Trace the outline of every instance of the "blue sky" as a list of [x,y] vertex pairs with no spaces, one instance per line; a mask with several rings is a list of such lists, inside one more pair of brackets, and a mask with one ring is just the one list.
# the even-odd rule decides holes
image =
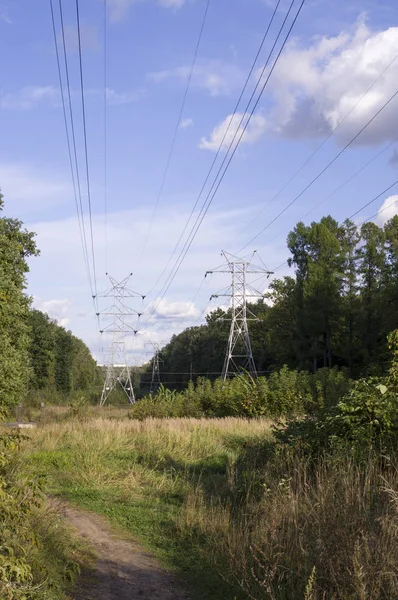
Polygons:
[[[211,0],[200,48],[166,181],[144,251],[143,246],[150,226],[205,7],[206,0],[107,0],[107,237],[104,225],[104,4],[102,0],[80,0],[89,161],[98,291],[107,287],[105,269],[120,279],[133,270],[132,287],[145,295],[153,286],[165,266],[198,195],[272,13],[274,0]],[[235,253],[272,220],[350,140],[398,88],[398,9],[394,2],[307,0],[286,48],[191,249],[171,287],[130,350],[137,361],[144,360],[144,344],[149,340],[162,341],[189,324],[199,323],[210,296],[227,283],[214,275],[197,292],[205,271],[219,264],[221,248]],[[42,257],[32,260],[28,291],[37,305],[85,340],[99,359],[99,343],[83,259],[70,173],[60,97],[49,2],[0,0],[0,187],[6,199],[5,214],[20,218],[35,232]],[[247,251],[256,249],[270,269],[286,260],[285,232],[300,219],[308,221],[329,213],[342,220],[398,178],[398,152],[393,140],[398,136],[398,99],[394,99],[357,141],[282,217],[266,230]],[[84,205],[87,219],[75,4],[64,0],[65,26]],[[289,3],[283,0],[239,111],[241,115]],[[274,201],[270,201],[306,159],[344,118],[343,123],[303,170]],[[369,167],[316,210],[315,206],[384,148],[387,148]],[[395,200],[396,188],[357,217],[359,222]],[[149,306],[159,296],[159,284],[147,300]],[[58,41],[60,37],[58,1],[55,2]],[[383,213],[383,219],[395,212],[395,206]],[[233,119],[230,131],[235,132],[239,119]]]

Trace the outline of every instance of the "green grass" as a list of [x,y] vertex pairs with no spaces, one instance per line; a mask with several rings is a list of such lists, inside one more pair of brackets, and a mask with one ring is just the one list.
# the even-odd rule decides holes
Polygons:
[[388,600],[398,597],[398,461],[395,453],[386,456],[371,452],[359,462],[348,453],[320,457],[316,460],[275,447],[267,421],[238,419],[212,420],[182,419],[135,421],[104,418],[51,424],[38,428],[26,449],[30,471],[46,479],[46,489],[81,507],[107,516],[114,525],[133,536],[156,555],[163,564],[179,572],[192,591],[191,597],[206,600]]
[[82,423],[77,421],[43,426],[36,431],[33,441],[27,445],[27,454],[31,470],[45,482],[48,493],[59,496],[80,507],[107,516],[112,524],[131,534],[156,555],[162,564],[178,571],[191,590],[193,598],[207,600],[245,598],[237,588],[224,581],[215,565],[212,547],[207,545],[202,533],[195,527],[189,529],[184,523],[188,498],[198,490],[204,491],[208,498],[226,500],[228,496],[228,476],[239,455],[239,444],[232,443],[233,438],[241,436],[246,440],[269,434],[269,424],[265,421],[252,422],[236,419],[205,421],[193,420],[137,423],[133,421],[120,422],[101,419]]

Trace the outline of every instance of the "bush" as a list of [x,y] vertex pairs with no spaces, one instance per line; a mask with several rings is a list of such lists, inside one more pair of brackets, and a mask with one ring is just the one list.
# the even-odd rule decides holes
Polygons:
[[248,374],[236,376],[228,380],[218,379],[213,382],[205,378],[199,378],[195,384],[189,383],[187,389],[181,392],[171,391],[162,386],[154,396],[148,396],[136,403],[131,412],[131,418],[143,419],[147,417],[200,417],[204,416],[220,418],[225,417],[244,417],[248,418],[266,416],[270,418],[301,415],[306,412],[315,413],[324,407],[335,404],[349,388],[349,380],[345,373],[336,369],[323,369],[315,375],[288,369],[285,365],[280,371],[272,374],[269,378],[261,377],[254,379]]
[[44,506],[44,498],[36,481],[27,479],[21,479],[18,459],[20,446],[24,438],[18,434],[0,434],[0,441],[0,569],[0,598],[10,600],[66,600],[65,590],[70,584],[79,568],[77,562],[70,558],[77,553],[77,548],[68,530],[57,515]]

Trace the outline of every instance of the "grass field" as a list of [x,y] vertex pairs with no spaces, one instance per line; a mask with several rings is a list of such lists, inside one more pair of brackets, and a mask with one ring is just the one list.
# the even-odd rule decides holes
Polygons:
[[398,597],[398,475],[394,460],[386,459],[382,465],[372,456],[362,465],[347,457],[320,460],[316,465],[301,456],[275,455],[270,423],[265,420],[224,419],[204,420],[189,419],[136,421],[112,418],[91,418],[44,424],[36,430],[26,448],[30,469],[38,476],[45,478],[47,491],[65,498],[79,506],[108,516],[112,523],[135,536],[167,565],[176,568],[194,591],[193,597],[209,600],[228,599],[312,600],[325,599],[379,600]]

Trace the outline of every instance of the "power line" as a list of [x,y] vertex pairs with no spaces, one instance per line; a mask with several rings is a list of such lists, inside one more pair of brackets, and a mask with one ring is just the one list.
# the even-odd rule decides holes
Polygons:
[[246,229],[261,216],[269,205],[279,196],[302,171],[322,148],[330,139],[358,106],[372,89],[376,85],[398,57],[397,53],[393,58],[372,83],[358,100],[345,115],[330,132],[302,164],[275,195],[272,197],[258,213],[258,214],[249,221],[245,227]]
[[80,237],[82,245],[83,256],[86,268],[89,284],[91,290],[91,283],[87,249],[87,245],[85,243],[85,238],[83,231],[84,221],[82,224],[82,218],[80,214],[75,175],[73,167],[71,144],[67,119],[66,106],[63,85],[60,62],[56,32],[54,9],[52,0],[50,0],[50,6],[54,41],[59,81],[62,103],[64,123],[67,143],[69,161],[71,173],[73,189],[79,228]]
[[[347,217],[343,220],[350,220],[379,199],[393,188],[398,185],[398,179],[391,184],[381,192],[375,196],[369,201],[362,206],[361,208],[354,212],[351,216]],[[398,199],[386,207],[382,208],[373,215],[361,223],[363,224],[371,220],[389,208],[390,208],[398,203]],[[286,260],[273,270],[275,272],[279,270],[283,267],[288,264],[288,261]]]
[[108,192],[107,188],[108,178],[108,169],[107,138],[107,128],[108,124],[107,113],[107,95],[108,91],[107,82],[108,78],[107,55],[108,48],[107,33],[107,0],[104,0],[103,8],[104,16],[103,26],[104,46],[104,59],[103,66],[104,88],[104,95],[103,99],[104,107],[104,182],[104,226],[105,248],[105,271],[108,272],[108,244],[107,221],[107,214]]
[[[183,238],[200,200],[222,149],[224,142],[232,124],[233,120],[236,115],[243,96],[251,79],[254,70],[278,10],[281,0],[278,0],[276,4],[265,32],[251,66],[243,87],[241,91],[230,118],[218,148],[206,176],[203,184],[181,234],[175,245],[166,265],[147,295],[151,294],[167,270]],[[246,112],[257,89],[261,78],[260,76],[244,112]],[[268,55],[267,64],[271,55]],[[221,166],[224,166],[225,158]],[[219,175],[219,170],[216,177]]]
[[349,142],[335,156],[297,196],[287,205],[257,234],[238,251],[240,252],[252,243],[278,219],[312,186],[339,158],[356,140],[377,117],[391,102],[398,94],[398,89],[383,105]]
[[[387,145],[361,167],[352,175],[330,193],[325,197],[317,204],[308,211],[305,214],[303,218],[305,218],[316,210],[352,181],[362,172],[398,141],[398,138],[396,138]],[[278,234],[268,242],[270,244],[285,234],[290,230],[290,227],[286,227],[282,232]]]
[[[281,54],[290,36],[292,30],[304,5],[305,0],[302,0],[296,14],[279,51],[260,92],[249,117],[234,148],[234,149],[221,177],[212,195],[209,200],[213,185],[192,228],[190,233],[170,274],[163,287],[165,288],[160,299],[154,309],[155,310],[167,292],[188,252],[199,229],[206,215],[223,179],[242,138],[258,105],[267,84],[273,72]],[[286,21],[286,17],[278,35],[278,39]],[[292,7],[295,0],[292,0],[291,7]]]
[[209,10],[211,0],[207,0],[207,2],[204,13],[196,45],[187,83],[178,115],[178,117],[173,134],[171,146],[169,151],[156,200],[154,209],[151,218],[149,227],[139,257],[139,261],[142,256],[146,248],[151,231],[153,223],[163,192],[175,145],[181,123],[183,113],[185,108],[194,70],[196,63],[201,42]]
[[[367,222],[368,222],[383,212],[394,206],[398,203],[398,200],[396,200],[384,208],[382,208],[373,215],[367,219],[362,223],[362,225]],[[397,185],[398,183],[398,179],[396,183]]]
[[87,189],[88,198],[89,218],[91,245],[94,284],[95,296],[97,296],[96,265],[95,258],[93,229],[91,199],[91,191],[89,171],[88,146],[87,141],[86,115],[84,93],[84,79],[83,75],[82,52],[81,38],[80,21],[79,0],[76,0],[76,10],[77,26],[78,42],[79,64],[81,95],[82,110],[84,143]]

